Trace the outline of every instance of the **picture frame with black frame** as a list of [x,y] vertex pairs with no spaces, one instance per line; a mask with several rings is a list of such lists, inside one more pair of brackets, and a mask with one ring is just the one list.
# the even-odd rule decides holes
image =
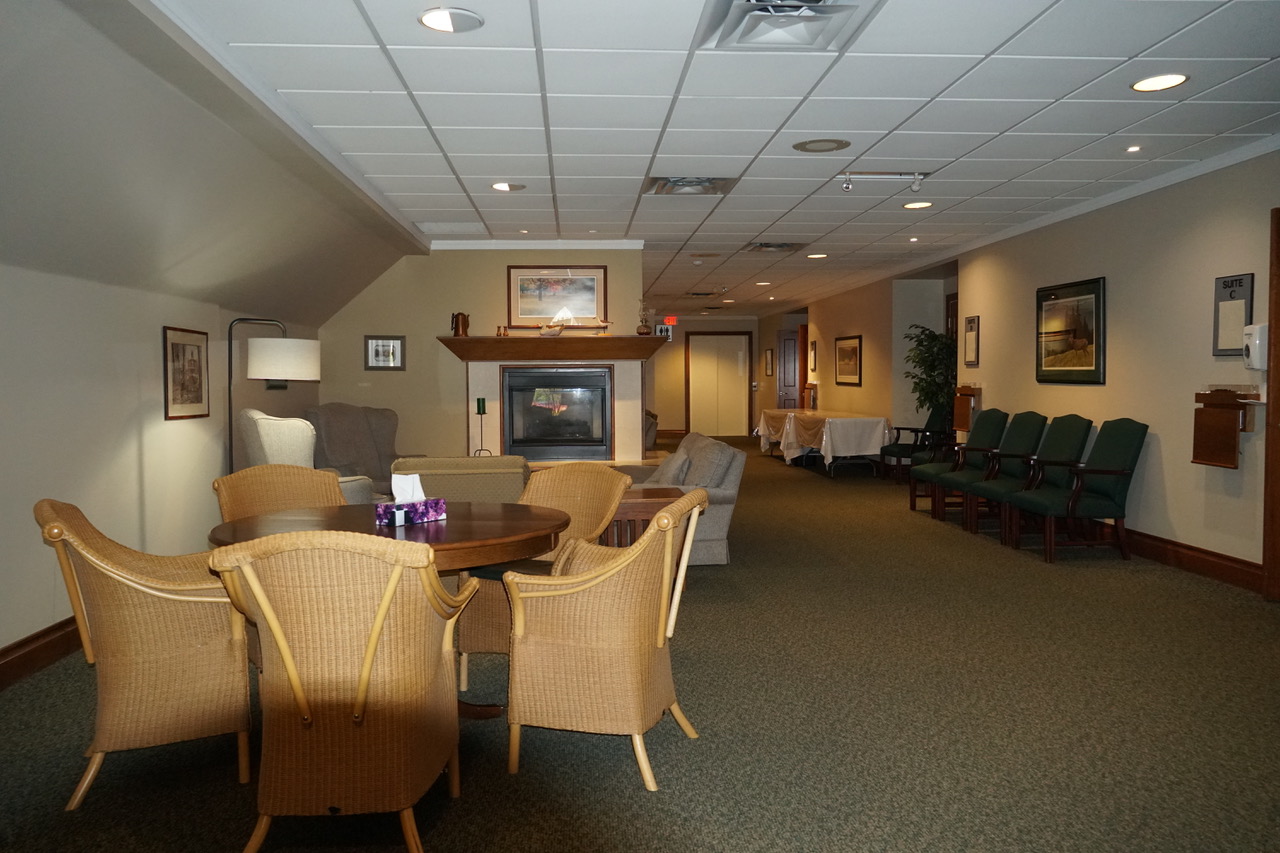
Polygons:
[[384,335],[365,335],[364,340],[364,371],[406,371],[406,336]]
[[1036,381],[1040,383],[1079,384],[1105,384],[1106,345],[1105,278],[1100,277],[1065,284],[1040,288],[1036,292]]
[[963,362],[965,366],[974,367],[979,365],[979,315],[965,317],[963,328]]
[[201,331],[165,326],[163,330],[164,376],[164,420],[173,420],[210,417],[210,394],[208,368],[208,334]]
[[837,385],[856,386],[862,386],[862,335],[836,337],[834,341],[835,365],[834,380]]
[[1242,357],[1244,353],[1243,342],[1243,328],[1253,323],[1252,315],[1254,274],[1250,273],[1216,278],[1214,285],[1214,318],[1212,355],[1217,356],[1229,356]]

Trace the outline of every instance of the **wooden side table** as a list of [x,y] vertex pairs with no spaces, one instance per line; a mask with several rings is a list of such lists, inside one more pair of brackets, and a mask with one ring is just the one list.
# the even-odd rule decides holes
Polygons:
[[643,532],[657,512],[682,497],[685,493],[681,489],[674,487],[655,487],[653,488],[633,488],[626,491],[612,521],[600,538],[599,543],[606,546],[623,547],[631,545]]

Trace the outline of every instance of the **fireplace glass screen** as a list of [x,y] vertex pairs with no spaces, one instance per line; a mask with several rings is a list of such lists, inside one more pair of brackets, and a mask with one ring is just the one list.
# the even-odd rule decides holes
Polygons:
[[611,459],[611,422],[612,398],[610,370],[591,368],[508,368],[504,373],[504,452],[532,459]]

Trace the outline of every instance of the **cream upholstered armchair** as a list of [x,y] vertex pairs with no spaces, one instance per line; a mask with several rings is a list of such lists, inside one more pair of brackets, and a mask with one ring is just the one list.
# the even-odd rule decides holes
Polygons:
[[[238,426],[242,445],[249,466],[280,464],[310,468],[315,467],[316,429],[308,420],[301,418],[282,418],[270,416],[256,409],[247,408],[241,410],[238,416]],[[339,485],[348,504],[372,503],[375,499],[372,480],[365,475],[339,476]]]
[[455,596],[444,589],[435,570],[431,546],[359,533],[317,531],[279,534],[213,551],[208,564],[222,577],[233,602],[262,627],[263,657],[259,688],[263,734],[258,796],[259,819],[244,853],[260,848],[274,816],[397,812],[409,851],[423,851],[412,808],[447,767],[450,795],[459,796],[457,699],[453,663],[452,636],[456,617],[474,591],[475,583],[464,584]]
[[626,548],[605,547],[577,539],[567,541],[554,563],[551,577],[507,572],[503,577],[511,602],[512,622],[508,717],[510,735],[508,768],[512,774],[518,771],[521,726],[530,726],[605,734],[629,735],[646,789],[658,790],[642,736],[668,711],[690,739],[698,736],[676,701],[668,640],[672,637],[699,512],[707,506],[706,490],[695,489],[659,512],[637,541]]
[[93,737],[86,754],[91,760],[65,809],[78,808],[103,765],[105,754],[234,732],[238,737],[240,782],[249,782],[248,730],[250,725],[248,668],[243,617],[231,605],[223,585],[208,573],[208,552],[177,556],[155,556],[136,551],[107,538],[73,505],[44,498],[35,505],[34,514],[46,543],[55,549],[87,662],[96,667],[97,707]]
[[511,622],[507,594],[496,573],[503,570],[531,572],[549,571],[557,554],[571,539],[580,538],[593,543],[600,537],[615,515],[623,495],[631,485],[631,477],[603,464],[592,462],[573,462],[533,472],[519,498],[518,503],[561,509],[570,515],[570,525],[560,534],[558,547],[547,554],[514,563],[485,568],[495,573],[495,578],[481,578],[476,596],[459,620],[458,649],[461,654],[460,689],[467,690],[468,654],[473,653],[509,653]]

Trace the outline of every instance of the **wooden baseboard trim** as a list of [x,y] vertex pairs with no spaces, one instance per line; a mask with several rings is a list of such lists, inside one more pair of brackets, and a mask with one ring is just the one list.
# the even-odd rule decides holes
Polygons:
[[1155,561],[1261,594],[1264,587],[1264,573],[1261,565],[1208,550],[1136,531],[1130,529],[1128,537],[1132,553]]
[[74,619],[69,617],[41,631],[0,649],[0,691],[5,688],[80,649],[81,645]]

